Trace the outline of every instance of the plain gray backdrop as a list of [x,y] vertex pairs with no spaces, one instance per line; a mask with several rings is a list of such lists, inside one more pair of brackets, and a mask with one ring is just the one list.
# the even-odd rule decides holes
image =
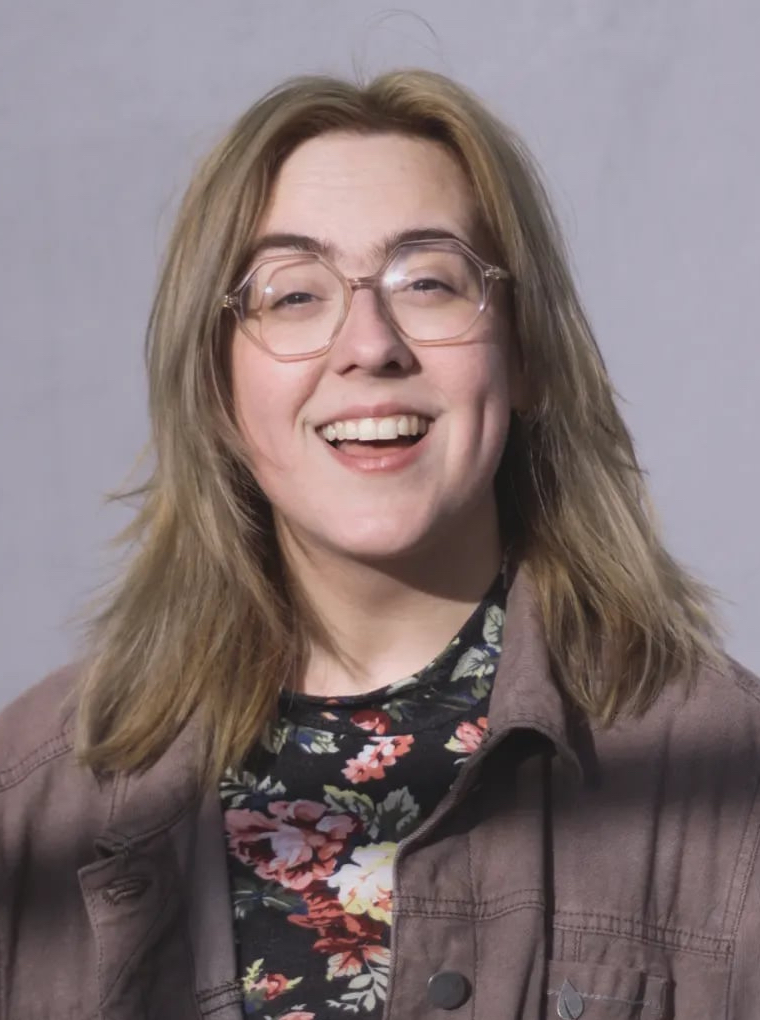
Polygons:
[[128,508],[103,504],[103,494],[121,485],[147,435],[142,355],[143,334],[159,260],[176,204],[197,159],[243,109],[283,77],[307,71],[368,74],[398,66],[423,65],[463,80],[521,132],[543,167],[570,244],[581,290],[637,443],[672,551],[723,594],[729,649],[756,670],[760,666],[758,497],[760,350],[760,6],[753,0],[502,0],[410,2],[401,13],[358,0],[138,0],[134,2],[7,0],[0,14],[0,703],[74,655],[76,632],[67,621],[110,570],[106,542],[129,518]]

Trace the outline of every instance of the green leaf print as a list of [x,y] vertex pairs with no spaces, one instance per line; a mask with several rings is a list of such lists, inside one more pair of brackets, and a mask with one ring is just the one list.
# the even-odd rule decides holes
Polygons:
[[390,954],[388,949],[377,947],[374,960],[365,959],[365,966],[362,973],[352,978],[348,983],[346,991],[341,994],[340,998],[328,1000],[327,1006],[349,1014],[372,1013],[378,1005],[386,1000]]
[[471,688],[471,696],[478,701],[485,699],[491,690],[493,683],[489,676],[485,675],[476,678]]
[[273,781],[272,776],[268,774],[262,779],[247,771],[237,773],[229,768],[220,783],[220,795],[226,808],[237,808],[256,793],[264,793],[271,796],[280,796],[286,794],[286,790],[281,781]]
[[278,886],[270,885],[262,892],[261,901],[264,906],[284,912],[289,914],[298,912],[297,908],[304,907],[304,902],[301,896],[295,893]]
[[400,698],[390,702],[388,702],[383,705],[383,709],[394,722],[402,722],[405,717],[403,707],[408,705],[411,703]]
[[486,612],[483,633],[483,638],[488,644],[499,647],[501,646],[503,629],[505,617],[504,611],[500,607],[495,605],[490,605]]
[[490,675],[496,670],[492,652],[486,648],[473,647],[464,653],[457,663],[450,677],[452,683],[461,679],[465,676],[471,676],[477,679]]
[[284,720],[278,720],[277,722],[271,723],[265,727],[261,737],[261,743],[265,750],[273,754],[279,754],[285,744],[292,729],[292,724]]
[[399,841],[412,830],[419,818],[419,806],[410,793],[407,786],[390,792],[378,809],[376,826],[377,832],[371,831],[371,836],[375,839],[379,838],[385,841]]
[[330,732],[298,725],[296,735],[296,743],[301,750],[309,754],[319,754],[336,753],[340,750],[335,742],[334,737]]
[[355,790],[342,790],[336,786],[326,785],[324,789],[324,799],[330,808],[339,814],[345,813],[359,818],[367,826],[375,821],[375,804],[370,796]]
[[258,909],[262,906],[289,914],[305,912],[306,907],[300,894],[286,889],[274,883],[263,883],[251,874],[242,875],[236,874],[233,881],[233,898],[235,917],[244,918],[252,911]]
[[395,698],[395,695],[400,691],[406,688],[414,686],[418,683],[418,677],[415,675],[411,675],[394,682],[387,686],[386,694]]

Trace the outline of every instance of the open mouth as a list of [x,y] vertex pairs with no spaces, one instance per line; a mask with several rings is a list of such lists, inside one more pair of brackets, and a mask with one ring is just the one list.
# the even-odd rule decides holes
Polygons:
[[432,423],[421,415],[397,415],[381,418],[367,418],[333,422],[320,427],[318,431],[322,438],[335,449],[354,456],[379,456],[385,453],[408,448],[419,443],[429,430]]
[[380,458],[389,454],[398,453],[416,445],[423,437],[419,436],[393,440],[360,441],[350,440],[334,440],[328,444],[346,456],[360,458],[367,460],[375,458]]

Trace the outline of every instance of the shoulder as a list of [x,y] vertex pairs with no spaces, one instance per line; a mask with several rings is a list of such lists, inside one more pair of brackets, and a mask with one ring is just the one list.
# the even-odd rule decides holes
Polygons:
[[742,733],[760,740],[760,678],[743,665],[727,655],[721,666],[705,666],[698,673],[690,687],[685,703],[679,706],[677,697],[671,701],[671,710],[677,710],[678,717],[685,712],[684,718],[694,724],[699,720],[703,728],[737,736]]
[[689,678],[677,677],[661,693],[645,718],[651,717],[653,722],[664,722],[668,725],[683,726],[705,732],[716,731],[739,725],[748,731],[756,731],[760,736],[760,679],[746,667],[726,654],[722,659],[713,664],[704,664]]
[[720,685],[726,683],[734,695],[741,704],[745,704],[760,717],[760,678],[741,664],[728,657],[726,669],[720,672],[706,670],[702,678],[703,683]]
[[760,772],[760,679],[747,668],[727,655],[721,662],[702,666],[690,680],[674,680],[660,695],[650,710],[640,719],[632,721],[622,729],[640,730],[641,738],[653,747],[667,747],[670,753],[678,750],[679,759],[693,755],[719,763],[729,760],[742,760],[747,776]]
[[91,850],[93,838],[112,828],[136,840],[160,829],[169,829],[183,816],[191,817],[199,801],[198,724],[192,719],[162,755],[146,769],[128,773],[97,773],[79,760],[75,750],[75,736],[83,663],[65,666],[29,689],[0,713],[0,861],[10,840],[19,854],[25,853],[25,839],[33,839],[40,854],[50,832],[55,834],[56,846],[47,847],[52,852],[61,853],[61,841],[71,843],[69,857],[83,860]]
[[[673,679],[643,715],[626,715],[608,727],[593,725],[595,754],[602,768],[611,772],[626,786],[629,781],[642,792],[650,782],[653,791],[673,786],[673,803],[687,797],[713,797],[713,802],[726,805],[723,822],[731,815],[740,829],[747,824],[748,813],[758,811],[758,783],[760,779],[760,679],[744,666],[726,656],[722,662],[703,666],[690,678]],[[582,745],[580,749],[583,766],[594,772],[596,767],[590,758],[587,762]]]
[[0,792],[16,786],[41,767],[57,759],[73,755],[77,682],[81,667],[76,664],[70,664],[54,672],[25,692],[0,712]]
[[650,793],[659,812],[666,791],[668,804],[702,804],[691,820],[699,831],[698,819],[703,817],[705,805],[722,805],[719,816],[714,819],[716,831],[730,829],[729,840],[740,840],[748,825],[760,832],[760,680],[751,671],[727,656],[720,664],[703,666],[690,680],[673,680],[643,715],[624,717],[608,728],[595,729],[594,743],[601,769],[628,791],[628,795],[645,799]]
[[[74,749],[77,687],[81,668],[73,665],[55,672],[24,693],[0,713],[0,862],[0,902],[6,902],[11,889],[17,905],[31,900],[47,881],[53,860],[59,887],[56,895],[71,896],[78,868],[92,860],[94,840],[107,825],[112,803],[112,783],[101,780],[77,761]],[[4,936],[0,926],[0,944]]]
[[722,781],[725,794],[733,799],[745,802],[747,808],[757,812],[757,782],[760,777],[760,680],[751,670],[727,656],[720,668],[707,666],[700,670],[683,700],[672,699],[666,712],[670,717],[666,728],[677,744],[686,760],[700,759],[700,771],[711,764],[718,774],[714,781]]

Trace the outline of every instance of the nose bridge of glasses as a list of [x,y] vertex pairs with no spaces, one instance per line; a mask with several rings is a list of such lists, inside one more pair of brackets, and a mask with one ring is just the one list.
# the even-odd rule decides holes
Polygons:
[[396,327],[392,313],[387,301],[384,284],[386,272],[382,271],[371,275],[348,277],[343,275],[346,287],[346,303],[344,319],[348,317],[355,293],[360,290],[368,290],[372,292],[375,311],[386,326],[390,326],[396,332]]
[[384,276],[382,273],[376,274],[352,277],[344,277],[345,280],[352,293],[361,289],[378,290],[382,284]]

